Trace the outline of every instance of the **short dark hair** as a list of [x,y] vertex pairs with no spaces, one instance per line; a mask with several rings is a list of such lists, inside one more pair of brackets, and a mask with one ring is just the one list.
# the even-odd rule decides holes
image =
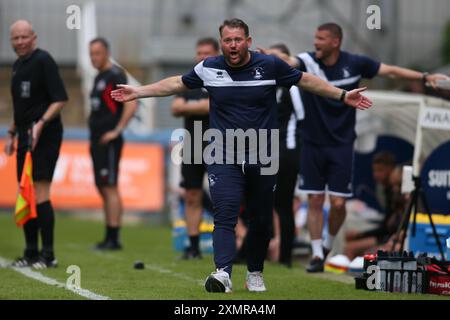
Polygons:
[[342,44],[343,36],[343,34],[342,27],[336,23],[330,22],[331,23],[326,23],[321,25],[316,29],[320,31],[324,30],[329,31],[332,35],[334,37],[338,38]]
[[381,151],[374,155],[373,162],[373,164],[378,164],[395,167],[396,165],[396,158],[391,152],[385,151]]
[[224,27],[226,26],[230,28],[236,28],[243,29],[246,37],[249,37],[249,28],[247,24],[242,20],[241,19],[233,18],[234,19],[226,20],[225,20],[221,26],[219,28],[220,36],[222,36],[222,32]]
[[215,51],[219,51],[220,49],[218,41],[214,38],[210,37],[205,37],[207,38],[202,38],[198,40],[196,46],[199,47],[197,46],[207,45],[211,45],[214,49]]
[[287,55],[290,55],[290,51],[286,44],[282,43],[277,43],[279,44],[275,44],[270,47],[272,49],[277,49],[281,51],[283,53]]
[[103,45],[105,49],[106,48],[109,52],[110,46],[108,42],[105,38],[101,37],[97,37],[95,38],[94,39],[90,41],[90,45],[94,44],[95,43],[99,43]]

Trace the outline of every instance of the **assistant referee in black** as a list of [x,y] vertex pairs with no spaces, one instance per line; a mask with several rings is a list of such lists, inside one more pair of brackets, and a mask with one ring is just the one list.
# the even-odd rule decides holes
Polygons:
[[[17,150],[17,179],[20,180],[26,153],[28,149],[29,134],[32,134],[33,177],[37,207],[37,219],[31,219],[24,226],[26,246],[24,256],[18,259],[12,265],[16,267],[26,267],[30,266],[37,269],[43,269],[57,266],[54,250],[54,230],[55,222],[54,211],[49,197],[52,178],[60,150],[63,133],[63,128],[60,116],[60,112],[68,99],[66,91],[55,62],[49,53],[36,47],[37,36],[29,22],[24,20],[18,20],[11,25],[10,32],[10,38],[12,46],[18,58],[14,63],[12,72],[11,89],[14,111],[14,120],[10,127],[5,149],[6,154],[10,156],[15,152],[15,138],[18,137]],[[40,252],[37,244],[40,232],[42,243],[42,247]]]

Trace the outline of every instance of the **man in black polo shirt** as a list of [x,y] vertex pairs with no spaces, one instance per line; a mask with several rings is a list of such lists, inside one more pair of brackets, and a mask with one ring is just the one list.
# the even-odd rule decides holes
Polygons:
[[[194,142],[192,139],[191,144],[190,163],[183,162],[181,171],[182,175],[182,180],[180,186],[185,189],[185,216],[190,245],[186,248],[182,258],[186,260],[201,258],[199,243],[200,225],[202,218],[202,212],[203,180],[206,168],[203,162],[202,154],[194,155]],[[193,139],[202,139],[204,133],[209,127],[209,96],[205,88],[201,88],[188,91],[178,96],[173,100],[172,107],[172,114],[177,117],[183,116],[185,128]],[[197,63],[211,56],[215,56],[219,54],[219,45],[217,40],[213,38],[204,38],[197,41],[195,59]],[[201,123],[202,127],[202,135],[197,137],[194,134],[194,122]],[[194,161],[196,157],[201,161]],[[203,147],[207,144],[203,141]]]
[[91,94],[91,111],[89,119],[90,139],[90,150],[93,162],[95,182],[103,201],[106,223],[106,230],[105,239],[96,245],[96,249],[103,250],[116,250],[122,247],[119,240],[119,234],[123,210],[122,203],[118,187],[118,180],[119,164],[123,142],[122,132],[134,114],[137,107],[137,102],[120,103],[113,100],[110,96],[111,91],[115,89],[116,85],[128,82],[126,76],[120,68],[112,64],[110,60],[109,43],[103,38],[95,38],[90,43],[90,56],[92,64],[99,72],[95,79]]
[[[11,44],[18,57],[13,66],[11,88],[14,110],[14,118],[5,147],[6,154],[10,156],[15,152],[14,142],[17,135],[18,139],[17,154],[17,179],[20,180],[26,153],[28,149],[29,134],[32,133],[33,176],[37,207],[37,219],[31,219],[24,226],[26,248],[23,257],[18,259],[12,265],[16,267],[24,267],[31,266],[38,269],[56,267],[57,263],[55,258],[53,246],[54,238],[54,212],[49,198],[51,182],[58,157],[62,140],[63,128],[60,116],[60,112],[68,99],[67,94],[59,74],[57,65],[49,53],[36,47],[36,35],[30,23],[23,20],[17,20],[10,28]],[[42,251],[38,251],[38,236],[40,230],[42,241]]]

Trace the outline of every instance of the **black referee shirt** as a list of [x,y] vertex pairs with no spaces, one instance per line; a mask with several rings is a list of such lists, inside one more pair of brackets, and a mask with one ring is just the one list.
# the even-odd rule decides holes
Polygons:
[[[37,121],[42,117],[52,102],[68,101],[68,97],[62,80],[59,74],[58,68],[55,62],[48,52],[40,49],[35,49],[29,57],[17,59],[13,65],[11,84],[11,92],[13,100],[14,114],[14,121],[16,126],[19,130],[29,128],[33,121]],[[58,116],[51,122],[61,122],[60,117]]]

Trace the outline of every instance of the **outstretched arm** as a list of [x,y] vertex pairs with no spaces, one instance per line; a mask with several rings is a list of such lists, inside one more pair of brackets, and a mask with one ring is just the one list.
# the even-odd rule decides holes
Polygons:
[[274,49],[267,49],[259,47],[258,46],[258,51],[261,53],[268,55],[274,55],[276,56],[294,68],[298,68],[300,66],[300,62],[299,61],[295,56],[291,56],[284,53],[278,50]]
[[189,90],[182,81],[182,76],[175,76],[167,78],[155,83],[143,86],[138,87],[134,87],[127,85],[118,85],[119,89],[115,90],[111,92],[111,97],[115,100],[120,102],[124,102],[131,101],[137,99],[149,97],[161,97],[168,96],[183,92]]
[[342,100],[346,104],[357,109],[362,109],[362,110],[370,108],[372,105],[372,101],[366,97],[360,94],[367,89],[364,88],[355,89],[351,91],[347,92],[331,85],[327,82],[318,77],[308,73],[304,72],[297,86],[304,90],[308,91],[314,94],[325,97],[337,100]]
[[425,80],[426,83],[436,89],[436,80],[450,80],[450,77],[443,74],[426,74],[409,69],[404,68],[392,65],[389,65],[382,63],[378,72],[379,76],[387,77],[393,79],[418,80]]

